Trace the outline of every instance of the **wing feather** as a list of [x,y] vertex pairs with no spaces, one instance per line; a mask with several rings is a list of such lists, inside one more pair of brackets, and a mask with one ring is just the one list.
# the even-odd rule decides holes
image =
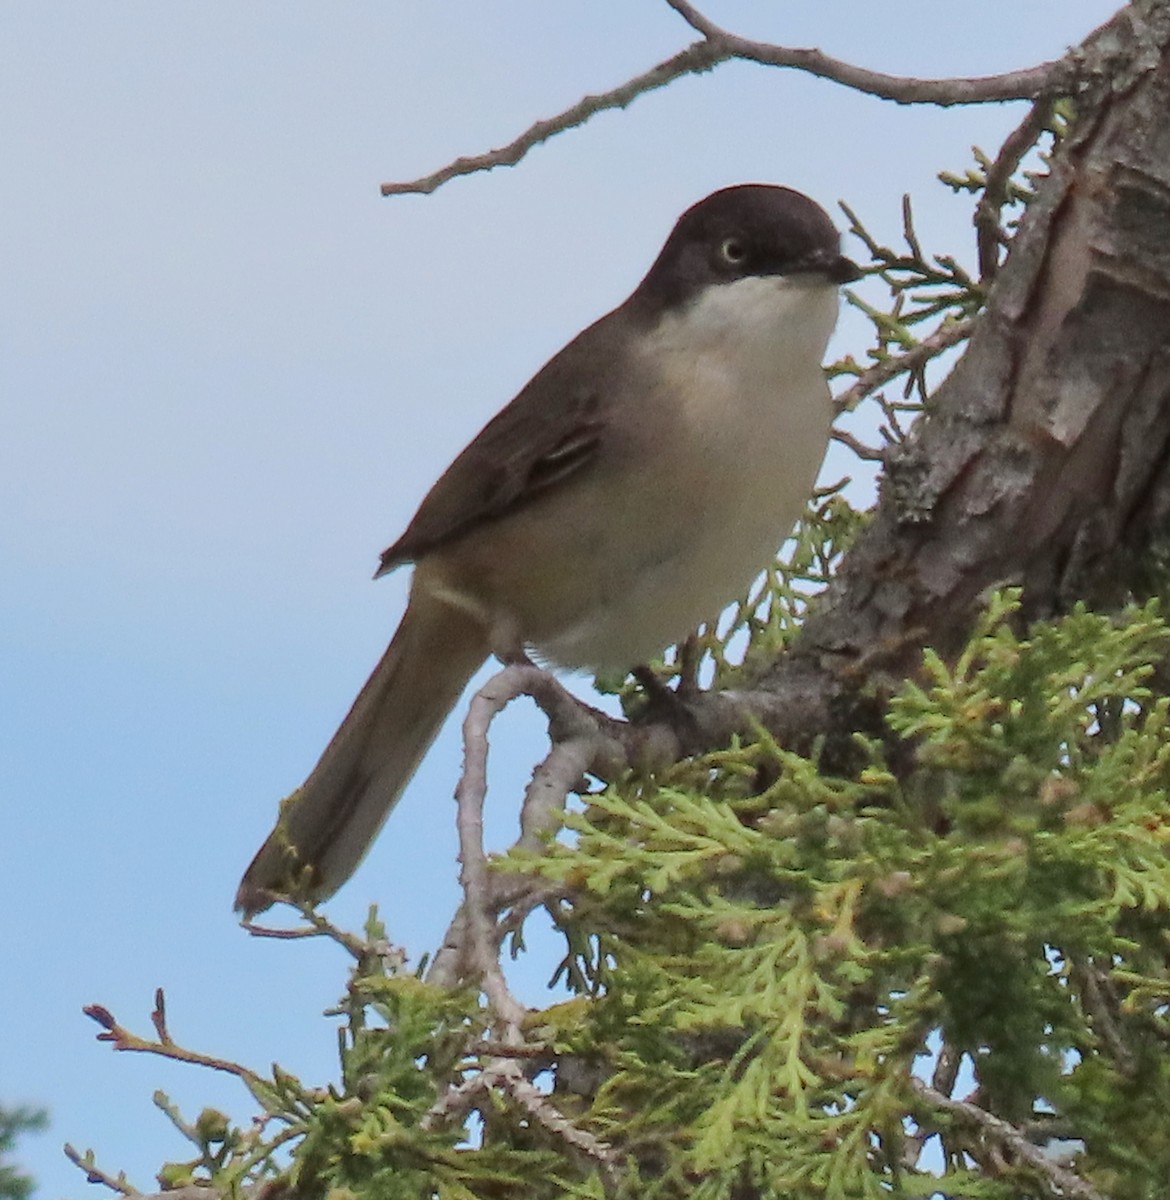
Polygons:
[[[590,465],[602,446],[607,423],[605,419],[606,369],[581,370],[575,342],[547,365],[506,408],[494,417],[459,455],[427,495],[402,537],[382,554],[378,576],[420,556],[486,522],[494,520],[559,487]],[[602,354],[600,364],[613,361]],[[596,338],[590,351],[598,349]]]

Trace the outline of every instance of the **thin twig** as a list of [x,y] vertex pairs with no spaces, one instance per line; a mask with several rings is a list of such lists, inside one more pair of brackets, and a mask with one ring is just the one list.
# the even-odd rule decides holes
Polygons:
[[1075,1200],[1106,1200],[1105,1196],[1083,1178],[1049,1158],[1041,1148],[1031,1143],[1023,1132],[1010,1123],[967,1101],[953,1099],[915,1078],[912,1082],[916,1091],[934,1106],[974,1124],[985,1137],[1002,1150],[1007,1150],[1015,1159],[1025,1163],[1044,1177],[1055,1194]]
[[573,697],[551,674],[530,664],[509,665],[488,681],[472,699],[463,725],[464,766],[456,793],[464,901],[449,930],[428,979],[447,978],[455,963],[471,968],[481,978],[486,996],[508,1030],[518,1030],[525,1011],[511,994],[499,966],[498,955],[502,934],[497,918],[501,907],[522,897],[527,887],[512,876],[500,877],[489,872],[483,841],[483,809],[487,786],[488,730],[493,719],[513,700],[524,695],[532,697],[549,718],[552,749],[534,773],[525,794],[518,848],[533,850],[558,829],[568,791],[598,762],[629,761],[627,747],[612,745],[607,732],[612,720]]
[[240,924],[251,936],[279,940],[295,940],[305,938],[326,937],[340,945],[359,963],[374,953],[382,957],[392,957],[399,953],[390,943],[375,945],[352,933],[339,928],[308,904],[295,904],[307,925],[291,928],[280,928],[258,924],[252,919],[243,919]]
[[863,371],[851,386],[833,400],[836,413],[851,411],[870,393],[902,374],[919,370],[935,356],[967,339],[971,334],[976,317],[966,317],[955,320],[946,321],[932,333],[901,354],[888,356]]
[[[115,1176],[99,1167],[94,1159],[92,1150],[82,1154],[70,1143],[65,1143],[63,1150],[66,1157],[86,1174],[86,1182],[103,1184],[121,1196],[134,1197],[144,1197],[141,1193],[129,1183],[124,1172],[120,1172]],[[206,1189],[202,1189],[209,1197],[216,1194]]]
[[1021,70],[986,76],[939,78],[921,78],[890,75],[849,64],[815,49],[788,47],[741,37],[717,25],[686,0],[665,0],[711,46],[725,52],[726,56],[778,67],[796,69],[849,87],[854,90],[904,104],[929,104],[948,106],[1031,98],[1060,91],[1074,79],[1075,58],[1071,55]]
[[166,1019],[165,994],[163,988],[157,987],[155,993],[155,1007],[151,1014],[151,1020],[159,1040],[164,1045],[173,1045],[174,1041],[169,1032]]
[[999,268],[1000,248],[1005,239],[1001,224],[1001,212],[1007,200],[1010,181],[1025,155],[1036,143],[1052,119],[1054,104],[1052,97],[1046,95],[1035,102],[1022,122],[1006,139],[996,159],[987,170],[982,194],[977,204],[974,216],[981,283],[990,283]]
[[469,1046],[469,1052],[479,1056],[496,1058],[515,1059],[523,1061],[546,1063],[551,1061],[555,1053],[554,1047],[547,1043],[527,1043],[521,1046],[511,1045],[489,1040],[482,1040]]
[[147,1040],[122,1027],[104,1006],[94,1004],[83,1006],[83,1013],[101,1025],[104,1032],[97,1034],[98,1040],[110,1043],[119,1051],[151,1053],[178,1061],[195,1064],[236,1076],[248,1085],[263,1084],[261,1077],[250,1069],[238,1063],[187,1049],[175,1043],[165,1028],[165,1008],[162,1008],[162,990],[156,991],[156,1010],[151,1016],[157,1030],[161,1028],[160,1039],[156,1041]]
[[708,71],[728,56],[709,43],[701,40],[643,73],[605,92],[588,95],[553,117],[537,121],[508,144],[481,154],[460,157],[434,172],[410,181],[382,183],[380,191],[383,196],[406,194],[429,194],[453,178],[520,162],[530,150],[560,133],[582,125],[598,113],[616,108],[625,108],[634,100],[683,76]]
[[883,450],[878,448],[869,446],[862,442],[854,435],[848,431],[837,428],[833,428],[830,432],[830,438],[844,445],[852,451],[856,457],[864,461],[884,462],[885,454]]

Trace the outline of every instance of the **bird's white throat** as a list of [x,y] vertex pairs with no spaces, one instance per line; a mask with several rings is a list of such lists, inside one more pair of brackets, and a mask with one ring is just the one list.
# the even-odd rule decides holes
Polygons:
[[665,313],[647,341],[648,351],[668,357],[722,358],[746,376],[787,378],[795,371],[819,369],[837,318],[839,301],[838,288],[817,276],[750,276],[730,282],[707,286],[683,308]]

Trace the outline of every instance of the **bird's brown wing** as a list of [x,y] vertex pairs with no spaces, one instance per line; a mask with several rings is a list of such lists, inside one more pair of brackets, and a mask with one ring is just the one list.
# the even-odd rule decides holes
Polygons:
[[605,427],[605,363],[613,359],[596,353],[604,338],[594,338],[590,347],[590,364],[577,362],[577,339],[545,366],[513,401],[489,422],[455,460],[430,491],[401,538],[382,554],[379,575],[420,557],[482,523],[493,520],[558,487],[592,461],[602,443]]

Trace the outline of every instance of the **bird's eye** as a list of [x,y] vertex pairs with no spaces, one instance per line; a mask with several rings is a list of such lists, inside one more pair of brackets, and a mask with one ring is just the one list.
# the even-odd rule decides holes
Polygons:
[[748,256],[747,247],[743,241],[735,237],[729,237],[722,242],[719,248],[719,252],[723,261],[729,265],[738,267],[743,265]]

